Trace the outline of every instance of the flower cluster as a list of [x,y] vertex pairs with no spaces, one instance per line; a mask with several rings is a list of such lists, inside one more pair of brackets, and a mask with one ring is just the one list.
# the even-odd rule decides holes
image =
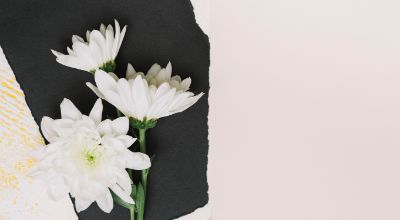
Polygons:
[[69,46],[67,49],[68,55],[52,50],[53,54],[57,57],[57,62],[66,66],[94,73],[97,69],[102,69],[106,71],[114,71],[115,67],[115,61],[126,32],[126,25],[121,31],[119,23],[115,20],[115,34],[114,29],[111,25],[106,26],[102,23],[99,30],[87,31],[86,36],[86,42],[82,37],[75,35],[72,36],[72,50]]
[[131,191],[131,180],[126,169],[144,170],[150,167],[150,158],[145,154],[131,151],[127,149],[134,143],[136,139],[128,135],[129,122],[127,117],[121,117],[114,120],[102,120],[103,105],[99,98],[88,116],[82,114],[69,99],[64,99],[60,106],[61,112],[61,119],[54,120],[48,117],[42,118],[41,127],[44,136],[50,143],[37,154],[41,160],[34,174],[44,178],[49,185],[49,195],[54,199],[64,198],[69,192],[75,199],[76,208],[78,212],[87,208],[91,203],[96,202],[103,211],[110,212],[113,207],[113,202],[110,189],[122,199],[128,203],[133,204],[134,200],[130,197]]
[[188,91],[192,80],[189,77],[182,81],[180,76],[171,77],[172,73],[172,66],[169,62],[166,68],[161,68],[159,64],[154,64],[149,70],[146,75],[144,73],[135,71],[131,64],[128,65],[126,77],[120,79],[113,74],[109,74],[101,70],[97,70],[95,74],[95,80],[97,87],[88,82],[87,85],[90,88],[101,98],[106,100],[117,108],[125,115],[140,121],[149,120],[156,120],[185,110],[197,102],[203,93],[196,95]]
[[[70,100],[64,99],[60,105],[61,113],[61,119],[55,119],[44,117],[41,123],[41,130],[49,144],[37,152],[39,164],[31,175],[42,177],[48,184],[48,190],[50,198],[57,199],[70,195],[75,198],[75,204],[77,212],[83,211],[95,202],[103,211],[108,213],[112,210],[114,202],[130,210],[132,219],[144,220],[144,212],[147,182],[151,164],[150,159],[146,153],[146,130],[155,127],[158,119],[184,111],[197,102],[204,94],[195,94],[189,91],[191,83],[191,78],[181,79],[180,75],[173,75],[171,62],[164,68],[157,64],[152,65],[146,74],[142,72],[136,72],[132,65],[128,64],[125,78],[119,78],[114,72],[116,64],[116,58],[126,32],[126,26],[121,30],[119,24],[115,19],[115,27],[102,25],[99,30],[87,31],[85,40],[75,34],[72,38],[72,48],[67,48],[68,55],[52,50],[58,62],[66,66],[86,71],[94,74],[95,85],[87,82],[87,86],[99,97],[88,116],[83,115]],[[103,107],[101,99],[105,100],[114,106],[122,117],[103,120],[102,115]],[[133,152],[136,139],[128,134],[130,127],[136,132],[140,152]],[[131,170],[141,170],[139,183],[133,181],[135,172]]]

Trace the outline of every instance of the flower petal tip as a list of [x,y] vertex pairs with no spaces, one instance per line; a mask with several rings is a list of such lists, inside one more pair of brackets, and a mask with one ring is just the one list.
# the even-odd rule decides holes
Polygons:
[[54,55],[57,57],[63,54],[59,52],[52,49],[51,50],[51,51],[53,54]]

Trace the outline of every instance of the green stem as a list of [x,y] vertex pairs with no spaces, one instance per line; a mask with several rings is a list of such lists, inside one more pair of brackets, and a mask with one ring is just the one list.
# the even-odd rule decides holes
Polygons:
[[[144,128],[140,128],[139,131],[139,136],[140,152],[146,154],[146,130],[148,130]],[[146,196],[147,186],[147,181],[148,169],[141,171],[141,177],[143,188],[144,194],[142,198],[142,202],[143,208],[145,205]],[[138,212],[138,220],[143,220],[144,218],[144,210],[140,212]]]
[[131,220],[135,220],[135,205],[131,205],[129,209],[130,209],[130,218]]
[[[140,152],[146,154],[146,129],[139,129],[139,136]],[[142,184],[143,184],[145,190],[146,190],[147,182],[147,170],[142,170],[141,173]]]
[[146,129],[139,129],[139,140],[140,148],[140,152],[145,153],[146,153],[146,138],[145,140],[146,136],[145,138],[146,133]]

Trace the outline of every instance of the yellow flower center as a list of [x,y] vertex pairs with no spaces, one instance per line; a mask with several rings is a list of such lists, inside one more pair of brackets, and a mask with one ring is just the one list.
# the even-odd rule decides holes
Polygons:
[[102,150],[103,152],[102,146],[98,145],[96,146],[92,146],[85,148],[83,152],[84,156],[85,163],[90,166],[96,166],[102,158]]

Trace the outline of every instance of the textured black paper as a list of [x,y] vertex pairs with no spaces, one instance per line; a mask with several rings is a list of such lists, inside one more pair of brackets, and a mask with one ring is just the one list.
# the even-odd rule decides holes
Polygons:
[[[88,114],[97,97],[85,86],[85,82],[94,80],[88,73],[63,66],[57,63],[50,49],[66,52],[66,47],[71,45],[71,37],[74,33],[84,37],[87,29],[97,29],[101,23],[113,24],[113,18],[117,18],[121,25],[128,25],[128,29],[117,60],[117,74],[124,77],[127,61],[131,62],[137,71],[146,71],[155,62],[165,66],[170,59],[173,65],[173,72],[192,79],[192,89],[196,94],[202,91],[208,93],[209,44],[208,39],[195,22],[193,10],[189,0],[28,0],[0,0],[0,43],[13,70],[26,95],[27,101],[37,123],[44,115],[59,118],[59,105],[64,97],[71,99],[83,113]],[[182,113],[160,119],[157,127],[149,131],[148,140],[148,147],[157,157],[152,165],[149,183],[146,213],[146,220],[159,220],[172,219],[188,213],[208,202],[208,188],[206,176],[208,145],[208,133],[207,122],[208,104],[207,95],[202,97],[198,103]],[[104,213],[93,203],[90,208],[78,214],[80,219],[129,219],[129,211],[116,205],[110,215]],[[111,106],[107,102],[104,117],[116,115]]]

